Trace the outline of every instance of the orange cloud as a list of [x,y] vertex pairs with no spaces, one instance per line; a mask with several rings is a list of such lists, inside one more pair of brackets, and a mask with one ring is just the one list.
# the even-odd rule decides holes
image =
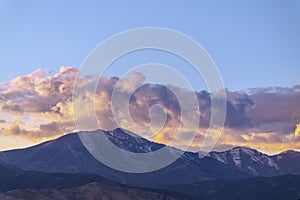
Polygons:
[[263,132],[259,133],[257,132],[253,132],[249,129],[241,130],[229,129],[225,129],[215,148],[217,150],[229,149],[230,148],[238,145],[241,146],[245,146],[257,149],[261,151],[265,152],[269,154],[275,154],[284,151],[292,149],[300,150],[300,140],[296,140],[291,134],[283,135],[273,132]]
[[300,136],[300,124],[299,122],[296,126],[295,133],[295,138],[299,138]]

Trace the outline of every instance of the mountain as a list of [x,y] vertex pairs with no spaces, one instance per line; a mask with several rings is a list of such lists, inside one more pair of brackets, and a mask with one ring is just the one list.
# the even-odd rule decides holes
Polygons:
[[86,199],[91,200],[106,200],[110,199],[117,200],[189,200],[193,199],[181,196],[183,195],[173,194],[171,192],[150,190],[135,188],[131,188],[122,186],[118,186],[112,187],[98,183],[90,183],[83,186],[71,188],[63,189],[52,189],[34,190],[30,189],[22,190],[15,190],[3,193],[0,193],[0,200],[32,200],[36,199],[51,200],[55,199],[56,200],[82,200]]
[[73,199],[139,199],[151,199],[155,200],[164,199],[176,200],[191,199],[181,195],[161,190],[154,190],[128,187],[93,174],[78,174],[56,173],[48,173],[29,171],[24,171],[12,166],[0,164],[0,192],[0,199],[4,200],[5,199],[9,200],[16,199],[28,200],[39,199],[54,199],[58,200]]
[[231,200],[252,200],[256,199],[271,200],[295,200],[300,199],[300,176],[290,175],[283,175],[285,176],[271,177],[257,177],[248,179],[238,180],[225,180],[205,181],[193,184],[177,185],[168,186],[167,189],[178,193],[187,194],[191,196],[205,200],[224,200],[222,199]]
[[245,147],[235,147],[235,148],[222,152],[211,152],[208,154],[210,157],[215,159],[227,165],[247,173],[251,174],[255,176],[273,176],[280,175],[279,168],[278,166],[271,157],[256,150]]
[[[170,165],[160,170],[149,173],[125,173],[110,168],[101,163],[92,156],[82,143],[80,139],[80,134],[103,134],[116,145],[126,151],[138,153],[152,152],[164,147],[176,152],[180,150],[157,143],[149,141],[126,130],[120,128],[110,131],[99,130],[90,132],[82,132],[70,134],[61,137],[29,148],[0,152],[0,198],[9,200],[20,199],[64,199],[93,199],[101,197],[108,199],[191,199],[178,197],[178,193],[200,199],[208,199],[212,200],[227,199],[231,200],[242,199],[300,199],[300,176],[296,176],[300,171],[300,152],[288,151],[273,156],[269,156],[256,150],[245,147],[238,147],[222,152],[210,152],[205,158],[199,158],[198,153],[184,152],[180,158]],[[150,188],[159,188],[168,189],[170,193],[163,190],[149,189]],[[135,165],[134,161],[128,164]]]
[[[84,133],[76,133],[63,136],[57,139],[34,146],[30,148],[0,152],[0,161],[9,164],[14,165],[24,170],[30,170],[46,172],[84,173],[90,173],[97,174],[108,179],[116,181],[120,183],[134,186],[147,187],[151,187],[155,188],[176,183],[182,184],[186,183],[197,182],[205,180],[211,180],[223,178],[236,179],[249,177],[249,175],[244,173],[214,159],[209,157],[199,158],[197,153],[185,152],[180,158],[170,165],[160,170],[149,173],[144,173],[136,174],[121,172],[110,168],[104,165],[94,158],[87,150],[82,143],[78,134],[86,134]],[[134,152],[147,152],[159,149],[165,145],[152,142],[140,137],[137,137],[131,132],[119,128],[111,131],[96,130],[91,134],[104,134],[115,144],[126,150]]]
[[291,174],[300,175],[300,152],[290,151],[284,152],[274,156],[269,156],[258,151],[247,147],[235,147],[235,148],[222,152],[209,152],[208,156],[233,168],[234,169],[242,171],[242,172],[250,174],[254,176],[277,176],[287,174]]
[[121,184],[106,179],[97,175],[91,174],[82,174],[76,173],[78,174],[58,173],[48,173],[32,171],[24,171],[18,168],[12,166],[0,164],[0,191],[7,191],[17,189],[25,189],[29,188],[34,189],[57,188],[64,188],[75,187],[87,184],[87,183],[96,182],[110,186],[118,186]]
[[[94,158],[85,147],[80,140],[79,134],[103,134],[116,145],[127,151],[138,153],[150,152],[165,147],[175,151],[180,150],[157,143],[149,141],[144,138],[140,137],[129,131],[120,128],[110,131],[97,130],[97,131],[68,134],[57,139],[40,144],[29,148],[0,152],[0,162],[18,167],[23,170],[29,170],[45,172],[84,173],[98,174],[102,177],[127,185],[134,186],[156,188],[176,183],[181,184],[186,184],[208,180],[225,179],[243,179],[255,176],[276,176],[288,174],[300,175],[300,153],[295,151],[289,151],[273,156],[269,156],[256,150],[244,147],[237,147],[227,151],[221,152],[212,152],[207,156],[203,158],[199,158],[197,153],[187,152],[183,153],[180,158],[170,165],[160,170],[149,173],[131,173],[121,172],[106,166]],[[127,164],[136,165],[136,163],[132,162]]]
[[290,150],[281,153],[277,155],[271,156],[271,157],[277,165],[283,174],[295,174],[300,175],[300,152]]

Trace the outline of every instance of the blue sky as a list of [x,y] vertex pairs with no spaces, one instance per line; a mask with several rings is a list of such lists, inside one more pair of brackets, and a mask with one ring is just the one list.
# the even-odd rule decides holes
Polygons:
[[[1,56],[0,63],[1,70],[0,77],[0,82],[7,81],[16,76],[29,73],[38,68],[43,68],[57,71],[61,65],[70,65],[78,68],[90,51],[98,44],[110,36],[129,29],[150,26],[169,28],[185,33],[201,44],[209,53],[219,68],[226,87],[232,90],[245,89],[255,87],[282,86],[289,86],[300,84],[299,78],[300,60],[300,1],[273,1],[269,0],[263,1],[186,1],[98,1],[24,1],[2,0],[0,4],[0,52]],[[166,55],[155,59],[171,64],[179,65],[180,61],[173,60]],[[197,85],[199,80],[192,76],[193,70],[183,70],[190,73],[192,84]],[[111,69],[111,74],[119,75],[121,65]],[[155,56],[148,54],[149,61]],[[139,61],[148,61],[146,58]]]

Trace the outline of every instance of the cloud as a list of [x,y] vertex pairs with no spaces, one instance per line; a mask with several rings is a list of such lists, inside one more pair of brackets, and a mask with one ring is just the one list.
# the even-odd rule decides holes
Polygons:
[[276,132],[282,134],[290,134],[294,132],[295,125],[299,122],[300,118],[300,97],[299,86],[295,86],[292,88],[279,88],[281,87],[273,88],[268,88],[264,89],[260,88],[251,90],[251,97],[255,103],[254,107],[247,112],[247,116],[250,118],[252,126],[259,132]]
[[53,132],[53,131],[58,133],[60,132],[59,125],[57,122],[50,122],[52,123],[45,124],[41,124],[39,127],[39,129],[43,132]]
[[14,112],[21,113],[23,112],[21,108],[18,104],[18,103],[10,101],[10,100],[7,101],[2,104],[2,111]]
[[[193,116],[198,117],[200,126],[195,135],[195,139],[190,149],[197,150],[201,145],[211,118],[211,103],[210,94],[206,91],[196,92],[196,97],[199,103],[196,108],[192,104],[191,95],[195,91],[190,91],[169,85],[165,86],[153,84],[144,84],[145,78],[143,74],[134,72],[122,79],[115,77],[99,77],[95,75],[85,75],[79,74],[78,70],[69,66],[62,66],[58,73],[52,75],[43,70],[39,69],[27,75],[16,78],[6,83],[0,83],[0,105],[1,113],[9,119],[0,121],[2,129],[1,134],[5,136],[13,136],[25,138],[36,142],[57,137],[75,130],[73,104],[72,100],[74,85],[74,81],[78,75],[79,92],[84,98],[77,102],[80,109],[76,111],[77,117],[85,120],[88,127],[91,121],[87,113],[93,113],[95,109],[99,124],[104,129],[113,129],[119,126],[131,130],[156,141],[168,144],[173,140],[179,130],[179,139],[175,145],[181,148],[196,133],[191,130]],[[257,88],[247,91],[225,91],[227,96],[227,109],[224,132],[215,149],[225,148],[237,145],[249,146],[262,149],[266,151],[271,149],[284,150],[291,148],[299,148],[299,142],[300,100],[300,86],[295,86],[291,88]],[[117,102],[117,113],[112,113],[112,94],[115,88],[120,98]],[[128,111],[122,105],[127,97],[129,101],[129,113],[132,120],[128,117]],[[173,91],[177,93],[184,102],[186,106],[181,105]],[[89,87],[95,82],[98,86],[95,92]],[[93,105],[86,103],[94,101]],[[114,114],[118,115],[118,122]],[[162,126],[164,119],[166,123]],[[295,131],[295,124],[298,125]]]
[[137,72],[134,72],[129,74],[119,81],[118,80],[117,84],[114,86],[118,89],[124,92],[134,92],[134,91],[139,85],[140,84],[145,80],[145,78],[142,74]]
[[22,136],[24,135],[24,131],[21,130],[19,125],[15,124],[9,124],[5,129],[1,130],[1,133],[6,136],[16,135],[19,136],[21,135]]
[[[69,67],[62,67],[59,73],[49,76],[47,72],[39,69],[27,75],[20,77],[18,77],[5,84],[7,86],[0,93],[0,106],[2,114],[3,114],[11,118],[12,122],[7,122],[7,126],[2,130],[2,134],[7,135],[15,135],[33,140],[37,140],[45,138],[51,138],[55,135],[61,135],[65,132],[62,131],[69,128],[64,126],[68,126],[75,127],[72,123],[72,111],[70,111],[72,107],[72,95],[73,83],[77,73],[76,69]],[[25,124],[22,128],[15,121],[21,121]],[[53,127],[54,123],[60,124],[62,128]]]
[[255,104],[253,99],[244,91],[241,91],[231,92],[227,90],[226,92],[227,100],[227,112],[225,124],[228,127],[239,127],[247,128],[251,126],[251,119],[247,116],[248,112],[252,109]]
[[296,125],[295,134],[295,138],[300,138],[300,122]]

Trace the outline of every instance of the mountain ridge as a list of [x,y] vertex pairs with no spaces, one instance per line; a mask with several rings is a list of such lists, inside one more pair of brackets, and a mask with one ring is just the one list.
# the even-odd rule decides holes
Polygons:
[[[60,138],[65,137],[69,135],[79,134],[80,133],[93,132],[102,131],[110,133],[113,132],[120,130],[126,132],[126,134],[128,134],[136,138],[139,138],[159,145],[166,146],[165,144],[162,144],[154,141],[148,140],[145,138],[128,130],[121,128],[118,128],[110,130],[95,129],[97,130],[87,131],[81,131],[68,133],[61,136],[57,138],[46,141],[43,142],[38,144],[22,148],[11,149],[7,150],[1,151],[0,152],[8,152],[18,150],[22,150],[27,149],[41,145],[43,145],[56,140]],[[275,156],[286,153],[291,153],[289,152],[296,153],[300,153],[300,150],[296,150],[292,149],[283,151],[275,154],[270,154],[264,153],[259,150],[252,148],[248,146],[234,146],[234,147],[224,150],[216,151],[214,150],[208,153],[214,152],[215,153],[220,153],[228,151],[233,149],[240,148],[254,150],[264,154],[268,156]],[[175,147],[172,147],[172,148],[181,150]],[[200,153],[198,152],[190,152],[193,153]]]
[[[78,133],[68,134],[57,139],[46,142],[40,144],[29,148],[0,152],[0,162],[16,166],[24,170],[30,170],[46,172],[85,173],[97,174],[108,179],[124,184],[145,187],[158,187],[171,184],[177,182],[182,184],[200,181],[222,179],[242,179],[257,176],[277,176],[287,174],[293,174],[300,175],[300,153],[295,151],[289,151],[274,156],[270,156],[248,147],[236,147],[227,151],[219,152],[211,152],[206,156],[200,159],[198,153],[188,152],[182,152],[182,155],[174,163],[159,170],[149,173],[131,173],[121,172],[106,166],[92,156],[82,143],[79,134],[87,133],[83,131]],[[88,132],[94,134],[104,134],[117,146],[127,151],[138,153],[146,153],[157,150],[164,147],[171,148],[163,144],[155,143],[124,129],[119,128],[111,131],[97,130]],[[136,164],[133,162],[128,164]]]
[[[29,171],[25,171],[9,166],[4,166],[0,165],[0,172],[1,176],[0,183],[0,199],[7,200],[55,199],[59,200],[74,199],[114,199],[119,200],[127,199],[129,200],[134,199],[173,200],[190,200],[194,199],[213,200],[222,200],[220,199],[237,200],[241,199],[250,200],[254,199],[279,200],[283,199],[290,200],[299,199],[300,195],[300,176],[292,175],[287,175],[272,177],[259,177],[237,180],[224,179],[204,181],[188,184],[174,184],[159,188],[153,189],[126,186],[92,174],[77,174],[55,173],[48,173]],[[6,178],[2,176],[5,174]]]
[[224,200],[222,199],[231,200],[251,200],[255,199],[274,200],[295,200],[300,199],[300,176],[294,175],[282,175],[284,176],[266,177],[255,177],[247,179],[235,180],[221,179],[223,180],[205,181],[196,183],[181,185],[170,185],[164,188],[171,191],[183,194],[187,194],[193,197],[205,200]]
[[[14,165],[24,170],[30,170],[46,172],[86,173],[90,173],[97,174],[103,177],[125,184],[146,187],[154,187],[171,184],[175,182],[184,183],[189,183],[193,181],[212,180],[218,178],[247,178],[249,175],[225,165],[214,159],[207,157],[200,159],[197,153],[186,152],[172,164],[161,169],[150,173],[136,174],[131,174],[115,170],[108,167],[101,163],[93,157],[83,145],[77,133],[66,135],[54,140],[35,146],[23,149],[0,152],[0,161],[5,163]],[[149,148],[156,150],[166,145],[152,142],[140,137],[133,137],[121,129],[116,129],[112,131],[108,131],[98,130],[93,132],[96,134],[108,134],[111,136],[118,133],[120,137],[111,138],[113,142],[129,151],[136,152],[149,151]]]
[[218,152],[213,151],[209,153],[208,156],[213,158],[227,165],[242,171],[250,174],[254,176],[277,176],[287,174],[291,174],[300,175],[300,152],[292,150],[283,152],[275,155],[268,155],[261,152],[257,150],[246,147],[235,147],[226,151]]
[[151,189],[131,187],[106,179],[98,175],[92,174],[83,174],[75,173],[77,174],[65,173],[48,173],[33,171],[24,171],[13,166],[5,165],[0,164],[0,199],[4,200],[5,199],[9,200],[16,199],[28,200],[37,199],[55,199],[59,200],[74,199],[123,199],[145,199],[162,200],[167,199],[178,200],[191,199],[179,194],[165,190],[159,189]]
[[120,200],[144,200],[148,199],[155,200],[190,200],[195,199],[190,197],[185,197],[181,194],[173,193],[169,192],[171,191],[153,190],[138,188],[131,188],[123,186],[111,187],[95,182],[93,182],[85,185],[71,188],[60,189],[56,188],[56,189],[51,188],[39,190],[29,189],[20,189],[9,191],[4,193],[0,193],[0,199],[5,200],[30,200],[34,199],[53,200],[66,200],[70,199],[75,200],[83,199],[94,200],[105,200],[109,199]]

